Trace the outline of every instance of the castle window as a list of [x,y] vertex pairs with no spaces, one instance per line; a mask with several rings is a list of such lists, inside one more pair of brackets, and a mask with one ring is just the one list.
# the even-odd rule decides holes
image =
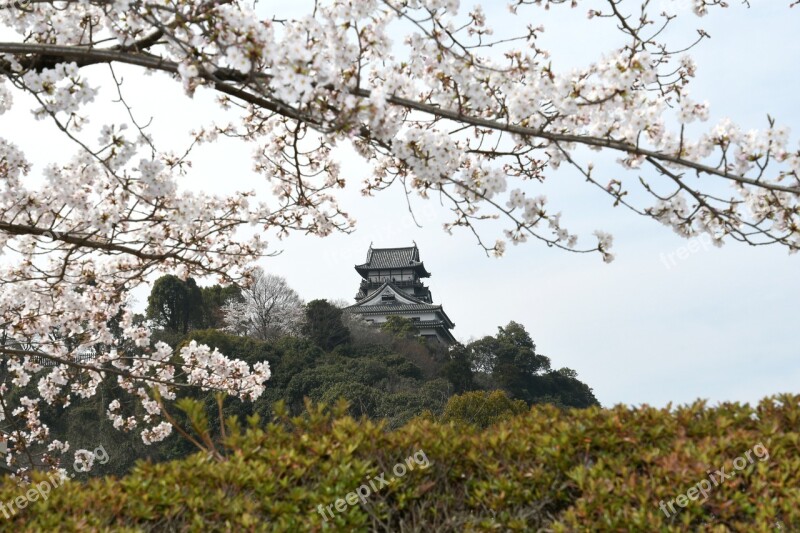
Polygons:
[[392,293],[382,294],[381,299],[383,301],[395,301],[395,295]]

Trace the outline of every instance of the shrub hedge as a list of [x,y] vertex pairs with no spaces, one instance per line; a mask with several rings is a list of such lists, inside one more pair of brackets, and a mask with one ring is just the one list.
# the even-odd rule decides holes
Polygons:
[[[731,402],[710,408],[702,401],[672,409],[618,406],[608,409],[562,410],[546,404],[482,430],[474,426],[417,419],[399,429],[387,432],[383,424],[344,417],[341,403],[329,411],[310,405],[308,415],[290,419],[280,416],[266,424],[250,418],[246,428],[228,427],[225,460],[219,461],[202,452],[180,461],[157,464],[141,463],[124,478],[102,477],[83,483],[69,481],[51,490],[48,500],[38,500],[7,519],[0,514],[0,527],[6,530],[115,531],[502,531],[794,531],[800,529],[800,444],[798,440],[800,396],[784,395],[765,399],[754,407]],[[706,501],[691,501],[668,518],[658,503],[672,501],[720,468],[737,474],[709,491]],[[390,485],[380,486],[366,499],[337,512],[335,502],[383,474]],[[751,462],[736,471],[731,462],[760,444],[769,451],[768,459]],[[0,489],[0,502],[12,501],[26,490],[7,479]],[[405,459],[422,452],[430,465],[426,468]],[[410,466],[402,478],[393,470],[398,462]],[[335,509],[324,518],[318,507],[333,504]],[[45,478],[43,474],[33,473],[35,482]]]

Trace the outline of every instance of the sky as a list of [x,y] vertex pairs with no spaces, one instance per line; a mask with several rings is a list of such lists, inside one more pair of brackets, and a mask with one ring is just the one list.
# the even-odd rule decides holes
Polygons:
[[[800,381],[800,352],[797,303],[800,292],[800,257],[777,247],[750,247],[732,241],[721,249],[679,238],[667,227],[611,205],[610,198],[585,183],[566,167],[551,175],[544,190],[571,230],[587,236],[597,228],[614,234],[615,262],[606,265],[597,254],[571,254],[532,242],[509,248],[504,258],[488,258],[467,229],[448,235],[440,228],[448,214],[433,200],[410,199],[421,229],[412,221],[402,189],[394,187],[371,199],[360,196],[359,186],[370,170],[354,153],[344,148],[338,152],[347,184],[339,203],[359,221],[355,233],[322,238],[294,235],[280,242],[270,239],[279,255],[259,261],[266,271],[284,276],[304,299],[353,299],[360,279],[353,266],[364,261],[370,242],[376,247],[408,246],[415,242],[432,277],[427,280],[433,296],[456,324],[453,334],[462,342],[492,334],[512,320],[525,325],[540,352],[550,357],[554,367],[572,367],[603,404],[684,404],[702,398],[713,404],[724,401],[753,402],[774,393],[797,392]],[[711,123],[728,116],[747,130],[765,127],[767,113],[792,129],[793,143],[798,141],[800,106],[796,101],[800,75],[795,67],[800,56],[800,33],[796,32],[798,11],[788,9],[789,0],[753,0],[750,10],[735,4],[699,20],[687,12],[689,0],[656,0],[656,4],[688,16],[673,32],[690,40],[702,26],[712,37],[692,52],[698,66],[692,97],[711,102]],[[155,117],[151,128],[159,141],[180,146],[190,128],[219,117],[207,94],[187,100],[177,85],[157,78],[140,79],[135,71],[123,72],[134,112]],[[553,53],[554,65],[564,68],[586,64],[616,42],[616,36],[585,16],[589,3],[579,9],[529,10],[538,18],[522,22],[546,25],[541,43]],[[193,156],[193,167],[182,186],[224,193],[234,188],[270,190],[267,184],[253,179],[248,148],[227,140]],[[48,124],[32,120],[23,108],[0,117],[0,132],[15,139],[39,165],[72,151]],[[484,3],[490,25],[505,29],[514,23],[501,1]],[[610,178],[619,172],[611,158],[598,158],[596,171]],[[111,93],[102,93],[97,106],[98,114],[111,113]],[[285,2],[260,2],[260,11],[285,13]],[[148,292],[144,287],[135,294],[142,308]],[[292,4],[299,15],[304,5]],[[496,236],[488,227],[489,243]]]

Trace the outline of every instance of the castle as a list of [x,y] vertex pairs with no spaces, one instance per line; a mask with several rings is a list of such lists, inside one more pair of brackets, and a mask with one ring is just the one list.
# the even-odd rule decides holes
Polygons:
[[443,310],[442,306],[433,304],[431,292],[421,279],[431,276],[420,259],[419,251],[415,243],[413,247],[393,248],[374,248],[370,246],[365,263],[354,266],[362,278],[356,298],[356,303],[345,310],[362,316],[366,321],[377,325],[386,321],[389,316],[399,316],[410,319],[422,337],[448,345],[457,342],[450,331],[455,325]]

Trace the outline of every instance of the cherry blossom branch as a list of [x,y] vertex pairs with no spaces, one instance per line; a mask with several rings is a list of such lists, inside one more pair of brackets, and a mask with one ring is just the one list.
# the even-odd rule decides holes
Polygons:
[[[553,142],[572,143],[609,149],[628,154],[647,157],[695,170],[699,172],[766,189],[800,194],[800,186],[786,186],[775,183],[763,182],[684,158],[648,149],[626,142],[607,138],[559,133],[472,116],[423,102],[397,96],[389,95],[386,102],[411,110],[423,112],[435,117],[451,120],[457,123],[511,133],[519,136],[543,139]],[[90,49],[54,45],[0,42],[0,53],[31,54],[54,61],[76,60],[79,66],[116,62],[177,74],[178,64],[159,57],[112,50]],[[248,75],[226,69],[199,75],[213,83],[216,90],[296,120],[316,125],[321,124],[292,106],[227,85],[223,82],[247,80]],[[368,100],[373,94],[370,90],[358,88],[350,91],[354,95]],[[370,138],[367,132],[360,132],[363,137]]]

